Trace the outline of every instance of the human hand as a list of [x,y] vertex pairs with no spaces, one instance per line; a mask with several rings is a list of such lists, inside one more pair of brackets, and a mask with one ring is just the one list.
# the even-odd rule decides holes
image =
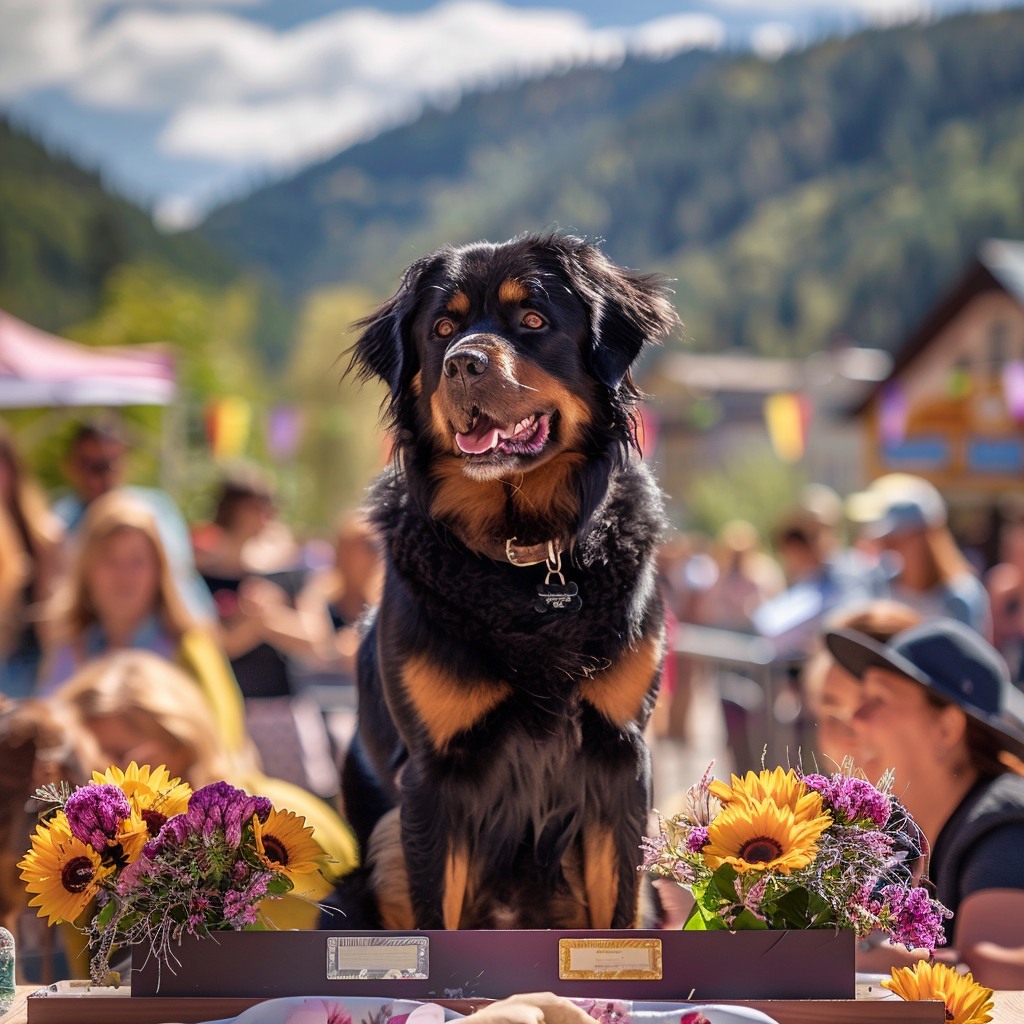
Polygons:
[[547,992],[516,995],[485,1006],[472,1015],[473,1024],[594,1024],[593,1019],[580,1008],[569,1000]]

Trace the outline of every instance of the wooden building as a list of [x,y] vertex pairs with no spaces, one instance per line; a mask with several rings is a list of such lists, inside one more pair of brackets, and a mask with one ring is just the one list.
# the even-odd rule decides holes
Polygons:
[[867,480],[895,470],[924,476],[937,485],[953,508],[991,508],[1024,492],[1024,243],[988,239],[958,281],[941,297],[919,328],[897,349],[891,375],[872,389],[856,411],[863,417],[865,442],[864,474]]

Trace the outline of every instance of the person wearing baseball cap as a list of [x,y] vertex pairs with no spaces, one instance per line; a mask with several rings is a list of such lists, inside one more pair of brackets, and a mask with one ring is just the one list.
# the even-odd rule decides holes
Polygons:
[[847,516],[862,539],[878,544],[883,553],[883,561],[893,563],[889,586],[890,596],[927,616],[943,615],[962,621],[987,637],[991,636],[991,610],[987,592],[958,546],[948,524],[946,503],[938,490],[924,478],[904,473],[890,473],[877,478],[863,491],[850,495],[846,503]]
[[953,619],[937,616],[905,630],[883,644],[856,630],[836,629],[825,634],[826,645],[838,663],[861,681],[860,705],[851,719],[851,754],[870,780],[891,768],[895,772],[894,791],[919,825],[932,848],[927,873],[938,899],[955,914],[946,931],[960,961],[968,964],[980,983],[997,988],[1024,989],[1024,777],[1017,773],[1024,765],[1024,695],[1012,685],[1007,668],[999,653],[974,630]]

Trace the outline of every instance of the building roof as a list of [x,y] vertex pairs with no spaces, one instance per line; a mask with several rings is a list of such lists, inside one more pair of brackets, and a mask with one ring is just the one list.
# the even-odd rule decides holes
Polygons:
[[995,239],[988,239],[979,246],[978,258],[1001,284],[1006,291],[1024,304],[1024,242]]
[[[922,322],[908,337],[896,352],[889,379],[899,375],[966,304],[977,295],[994,290],[1003,291],[1024,305],[1024,242],[988,238],[979,245],[976,255],[957,282],[940,298]],[[886,381],[880,381],[864,395],[850,413],[857,414],[864,411]]]
[[812,398],[817,409],[835,413],[844,412],[861,397],[865,388],[888,376],[892,358],[884,351],[846,346],[839,346],[801,359],[775,359],[739,351],[711,354],[674,352],[665,354],[653,367],[649,380],[659,406],[672,408],[683,398],[713,397],[718,400],[727,418],[763,418],[764,398],[777,393],[802,393]]

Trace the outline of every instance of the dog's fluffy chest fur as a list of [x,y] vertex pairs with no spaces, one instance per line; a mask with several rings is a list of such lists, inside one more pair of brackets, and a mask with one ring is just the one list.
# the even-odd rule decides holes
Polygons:
[[476,654],[477,668],[484,676],[504,680],[537,702],[537,685],[543,683],[546,692],[540,703],[560,695],[571,700],[581,680],[600,671],[637,640],[655,588],[653,553],[662,525],[661,495],[645,465],[637,460],[616,473],[585,537],[562,561],[563,576],[577,586],[583,607],[577,612],[535,609],[538,585],[546,581],[545,564],[520,567],[469,554],[456,538],[409,502],[399,472],[387,474],[376,485],[372,503],[373,515],[385,538],[386,550],[398,579],[438,637],[457,638],[460,649],[470,648]]

